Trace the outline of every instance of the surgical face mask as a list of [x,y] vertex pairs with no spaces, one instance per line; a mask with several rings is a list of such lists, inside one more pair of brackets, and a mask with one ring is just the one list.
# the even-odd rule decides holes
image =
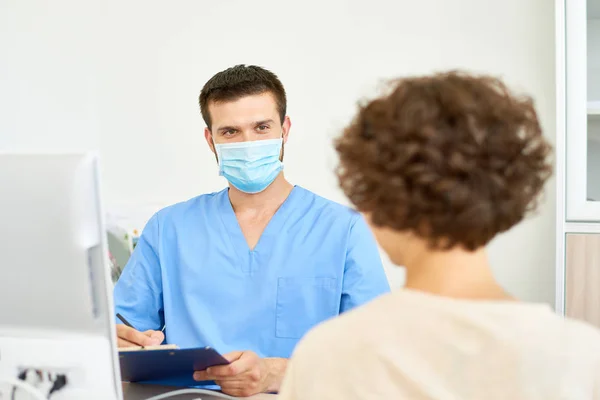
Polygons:
[[283,142],[283,138],[269,140],[261,140],[221,144],[215,144],[215,148],[217,155],[219,166],[219,175],[223,176],[236,188],[243,192],[252,194],[262,192],[272,183],[283,168],[283,163],[279,160]]

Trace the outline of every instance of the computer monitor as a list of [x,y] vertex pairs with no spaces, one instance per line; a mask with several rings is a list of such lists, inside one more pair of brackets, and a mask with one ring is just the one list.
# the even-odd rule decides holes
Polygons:
[[122,399],[113,311],[112,290],[99,188],[99,169],[97,156],[89,154],[20,154],[0,152],[0,382],[11,382],[28,369],[61,374],[67,378],[65,389],[76,389],[92,398],[110,399]]

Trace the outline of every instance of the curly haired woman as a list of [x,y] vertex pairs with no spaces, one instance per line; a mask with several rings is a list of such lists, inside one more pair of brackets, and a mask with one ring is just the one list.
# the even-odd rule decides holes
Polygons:
[[341,187],[357,209],[365,215],[381,247],[395,264],[406,266],[406,288],[379,298],[363,307],[317,327],[297,347],[279,398],[284,400],[417,399],[600,399],[600,332],[588,325],[557,316],[548,305],[519,302],[504,290],[493,277],[485,247],[497,234],[509,230],[535,209],[539,195],[551,173],[550,146],[545,140],[531,98],[512,94],[502,82],[492,77],[451,72],[395,81],[390,93],[363,106],[336,144],[341,161],[338,172]]

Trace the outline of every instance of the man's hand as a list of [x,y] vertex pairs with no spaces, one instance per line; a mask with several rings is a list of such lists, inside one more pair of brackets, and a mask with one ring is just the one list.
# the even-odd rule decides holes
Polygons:
[[249,351],[237,351],[223,355],[230,363],[229,365],[212,367],[204,371],[196,371],[193,378],[198,381],[214,380],[221,388],[224,393],[234,396],[241,397],[245,397],[264,392],[277,392],[282,382],[287,364],[287,359],[279,358],[267,358],[261,359],[256,353]]
[[121,324],[117,324],[117,329],[118,347],[147,346],[153,346],[160,345],[165,339],[163,332],[150,330],[144,332],[140,332],[130,327]]

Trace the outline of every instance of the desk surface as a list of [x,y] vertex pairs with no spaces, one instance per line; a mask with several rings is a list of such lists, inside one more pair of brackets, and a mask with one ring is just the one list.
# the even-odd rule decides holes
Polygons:
[[[184,389],[186,388],[153,385],[149,385],[130,383],[122,383],[124,400],[144,400],[151,397],[172,391]],[[200,397],[204,400],[222,400],[222,398],[214,396],[194,394],[187,395],[183,395],[170,397],[167,399],[180,400],[194,400]],[[243,398],[247,400],[276,400],[277,396],[270,394],[261,394],[250,397]]]

